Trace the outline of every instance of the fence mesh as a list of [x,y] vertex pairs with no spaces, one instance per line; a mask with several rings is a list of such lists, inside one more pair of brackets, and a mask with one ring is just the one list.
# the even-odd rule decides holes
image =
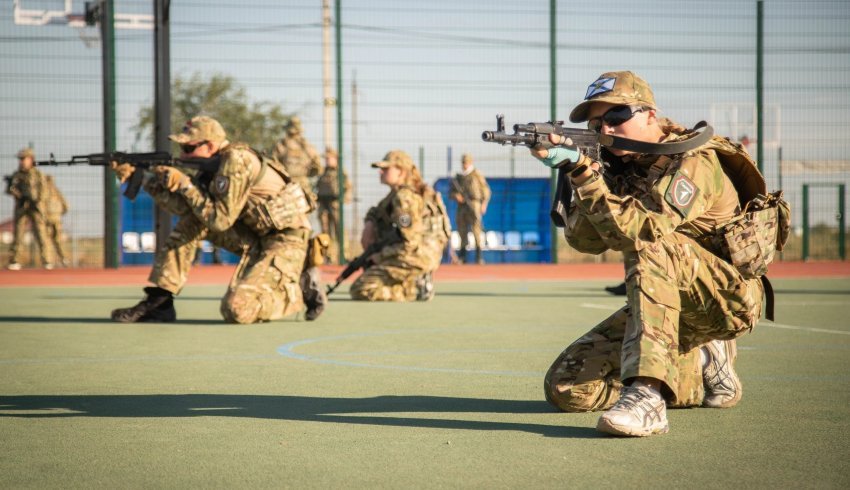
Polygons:
[[[383,0],[341,0],[343,166],[355,184],[355,201],[346,207],[345,222],[353,238],[366,210],[386,193],[370,164],[393,148],[408,151],[431,183],[458,170],[461,153],[471,153],[483,174],[494,177],[546,177],[550,174],[524,151],[481,142],[480,132],[494,127],[496,113],[504,113],[509,124],[550,119],[550,4],[546,1],[489,0],[410,2]],[[757,2],[640,2],[613,0],[602,5],[588,1],[557,2],[556,117],[563,119],[584,94],[587,85],[606,70],[630,69],[651,83],[662,114],[688,126],[706,118],[719,133],[741,141],[756,155],[756,88]],[[793,208],[794,233],[783,259],[804,259],[803,235],[808,233],[810,258],[844,258],[837,227],[847,209],[837,190],[850,179],[848,131],[850,120],[850,4],[844,1],[764,1],[763,166],[770,190],[782,187]],[[323,131],[322,0],[195,1],[171,3],[171,79],[233,77],[252,102],[271,102],[300,117],[307,136],[320,151],[325,145]],[[15,21],[12,1],[0,10],[0,173],[11,174],[17,167],[15,152],[31,145],[40,159],[98,152],[103,148],[101,53],[97,28],[69,26],[60,16],[45,25],[22,25]],[[152,145],[135,131],[142,109],[153,104],[153,31],[116,28],[116,71],[118,150],[149,151]],[[103,168],[48,168],[71,205],[64,222],[75,266],[100,266],[103,262]],[[19,0],[18,9],[62,11],[69,3],[73,14],[83,13],[83,2]],[[13,199],[0,199],[0,228],[4,250],[11,240]],[[152,1],[116,0],[115,13],[153,16]],[[808,208],[803,207],[802,186],[812,185]],[[562,247],[561,260],[585,260]]]

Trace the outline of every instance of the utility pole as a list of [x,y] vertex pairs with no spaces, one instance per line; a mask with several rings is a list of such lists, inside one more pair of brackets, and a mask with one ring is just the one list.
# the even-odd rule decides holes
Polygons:
[[323,74],[323,142],[325,151],[332,146],[332,130],[333,108],[335,104],[335,100],[332,94],[331,71],[331,21],[330,4],[329,0],[322,0],[322,42],[323,54],[322,58]]

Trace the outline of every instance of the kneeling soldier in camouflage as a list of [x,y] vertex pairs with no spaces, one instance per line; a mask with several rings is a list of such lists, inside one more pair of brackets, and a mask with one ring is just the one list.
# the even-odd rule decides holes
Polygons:
[[[273,160],[264,158],[246,145],[228,142],[223,127],[213,118],[200,116],[191,119],[179,134],[170,135],[170,139],[180,144],[182,158],[203,158],[220,157],[220,165],[207,187],[173,167],[154,167],[153,176],[145,182],[145,189],[159,205],[180,218],[165,244],[158,247],[149,280],[154,286],[145,288],[146,298],[133,307],[114,310],[111,319],[121,322],[171,322],[177,320],[172,298],[180,292],[187,280],[200,240],[206,239],[217,246],[241,255],[241,259],[219,309],[226,322],[245,324],[279,319],[307,308],[306,319],[315,319],[323,309],[327,298],[319,285],[317,271],[305,263],[311,231],[308,214],[313,208],[300,185],[292,182],[283,167]],[[115,170],[122,182],[129,178],[135,168],[125,164],[115,164]]]
[[[544,380],[546,399],[566,412],[604,410],[596,429],[616,435],[641,436],[668,432],[667,406],[729,408],[741,401],[742,387],[735,370],[736,338],[752,330],[761,316],[764,288],[758,277],[746,277],[730,261],[729,255],[718,242],[724,227],[740,215],[747,186],[763,180],[745,151],[725,138],[707,139],[687,151],[662,154],[625,150],[609,144],[601,153],[610,170],[571,147],[534,148],[531,153],[549,167],[566,168],[573,188],[573,201],[566,218],[565,236],[569,244],[581,252],[598,254],[610,248],[624,252],[627,304],[568,347],[553,363]],[[698,134],[659,117],[651,89],[644,81],[629,71],[604,73],[589,88],[585,99],[569,114],[572,122],[588,121],[589,128],[600,133],[603,146],[610,136],[640,141],[646,147],[686,141]],[[726,162],[729,155],[744,163],[736,171],[747,179],[730,180]],[[551,143],[565,145],[563,137],[550,134]]]
[[380,181],[391,188],[389,194],[367,212],[361,240],[364,250],[377,243],[382,245],[379,251],[371,256],[371,264],[352,285],[350,292],[352,299],[371,301],[430,301],[434,295],[432,273],[437,269],[450,232],[444,225],[445,209],[439,196],[424,182],[409,155],[401,150],[394,150],[387,153],[382,161],[373,163],[372,167],[380,169]]

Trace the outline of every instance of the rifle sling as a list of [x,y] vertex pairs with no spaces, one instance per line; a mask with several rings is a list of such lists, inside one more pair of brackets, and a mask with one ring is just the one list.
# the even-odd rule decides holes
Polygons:
[[694,137],[681,141],[665,143],[653,143],[641,141],[610,135],[600,135],[598,139],[600,144],[606,147],[629,151],[642,154],[663,155],[671,155],[683,153],[692,150],[701,146],[708,142],[713,136],[714,132],[713,128],[704,121],[701,121],[694,126],[692,131],[696,132],[701,129]]

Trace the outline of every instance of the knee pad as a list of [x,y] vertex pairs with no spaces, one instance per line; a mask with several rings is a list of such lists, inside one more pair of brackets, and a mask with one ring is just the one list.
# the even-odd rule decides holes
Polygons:
[[229,292],[222,300],[220,308],[221,315],[227,323],[249,324],[258,322],[260,310],[260,303],[255,298],[251,298],[247,295],[243,294]]
[[544,385],[544,389],[547,402],[562,411],[571,413],[595,411],[608,409],[616,402],[622,389],[622,384],[617,380],[596,380],[579,384],[574,384],[567,387],[553,383],[552,380],[546,379]]

